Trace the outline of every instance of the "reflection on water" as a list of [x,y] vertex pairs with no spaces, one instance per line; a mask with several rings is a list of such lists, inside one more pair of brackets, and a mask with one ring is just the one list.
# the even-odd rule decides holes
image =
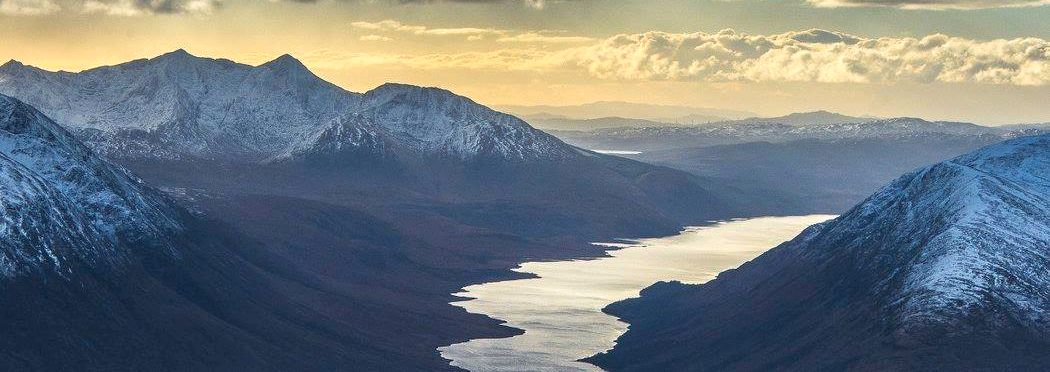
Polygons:
[[675,236],[639,240],[611,252],[612,257],[590,260],[524,263],[517,271],[537,274],[539,278],[497,282],[470,286],[458,295],[473,299],[454,303],[470,312],[482,314],[505,321],[508,326],[526,330],[524,335],[499,339],[479,339],[440,348],[441,355],[455,366],[474,371],[573,371],[598,371],[598,367],[575,361],[611,349],[616,339],[626,330],[627,325],[600,311],[608,304],[638,295],[640,290],[658,281],[677,280],[688,283],[701,283],[712,279],[717,273],[736,266],[793,237],[806,227],[833,217],[825,215],[787,217],[768,217],[724,222],[709,226],[689,228]]

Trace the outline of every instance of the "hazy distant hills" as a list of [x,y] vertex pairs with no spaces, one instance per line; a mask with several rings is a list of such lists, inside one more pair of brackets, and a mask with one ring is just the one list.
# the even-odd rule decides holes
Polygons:
[[1050,134],[1007,141],[904,175],[836,219],[810,227],[798,237],[702,286],[661,283],[644,291],[642,297],[611,305],[609,311],[631,323],[630,329],[612,352],[593,358],[600,365],[614,371],[625,370],[1040,370],[1050,361],[1050,298],[1046,289],[1050,288],[1050,224]]
[[740,119],[757,116],[753,113],[742,111],[683,106],[659,105],[636,103],[603,101],[586,104],[570,106],[524,106],[504,105],[494,106],[499,110],[523,117],[537,118],[592,119],[610,117],[634,118],[660,122],[698,123],[731,119]]
[[1000,127],[987,127],[966,123],[928,121],[916,118],[877,119],[854,117],[821,111],[770,118],[754,118],[692,126],[660,126],[608,128],[583,131],[553,131],[556,135],[570,143],[586,148],[627,151],[630,158],[683,170],[738,187],[753,206],[781,213],[840,212],[858,202],[897,175],[1009,138],[1040,133],[1045,130],[1035,125]]
[[826,112],[814,112],[795,114],[774,118],[753,118],[741,120],[717,122],[692,126],[663,125],[644,127],[601,128],[585,131],[552,131],[556,135],[569,143],[586,148],[629,150],[642,152],[762,141],[769,142],[784,142],[802,139],[833,140],[851,138],[898,138],[935,133],[955,135],[981,135],[986,134],[1010,136],[1018,130],[1010,128],[986,127],[968,123],[927,121],[919,118],[901,118],[879,119],[850,117]]
[[[522,118],[538,129],[554,131],[589,131],[598,129],[619,128],[638,128],[672,126],[678,126],[678,123],[669,123],[642,119],[638,119],[615,117],[603,117],[591,119],[574,119],[557,116],[553,116],[540,114],[535,116],[525,116]],[[713,117],[710,121],[718,121],[723,120],[722,118]]]
[[[652,117],[640,119],[636,118],[609,116],[579,118],[552,114],[545,112],[533,114],[526,114],[521,117],[534,126],[545,130],[586,132],[590,131],[629,128],[691,127],[713,124],[721,125],[728,124],[740,125],[747,124],[766,124],[773,123],[796,126],[822,125],[864,122],[874,120],[874,118],[853,117],[825,111],[817,111],[804,113],[795,113],[780,117],[765,118],[753,117],[736,120],[731,120],[723,116],[693,114],[677,117]],[[586,134],[562,133],[564,137],[572,139],[586,136]],[[609,112],[621,112],[623,111],[611,108]]]

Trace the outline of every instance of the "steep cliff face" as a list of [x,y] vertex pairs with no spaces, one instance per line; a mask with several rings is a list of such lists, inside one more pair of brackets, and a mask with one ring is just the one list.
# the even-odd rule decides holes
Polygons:
[[614,370],[637,370],[651,368],[721,369],[906,368],[1032,368],[1048,361],[1047,349],[1050,333],[1050,203],[1050,134],[1008,141],[905,175],[837,219],[810,228],[800,236],[703,286],[661,284],[646,290],[641,298],[612,305],[609,310],[632,323],[631,329],[611,353],[595,357],[596,363]]

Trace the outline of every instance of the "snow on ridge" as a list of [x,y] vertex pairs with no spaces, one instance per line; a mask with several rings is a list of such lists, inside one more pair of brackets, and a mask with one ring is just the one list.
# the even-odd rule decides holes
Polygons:
[[392,83],[388,83],[364,94],[358,113],[376,126],[388,132],[390,136],[426,152],[433,152],[466,158],[480,154],[512,159],[546,158],[555,159],[571,157],[576,155],[568,145],[548,134],[532,127],[516,117],[490,109],[467,98],[443,89],[423,87]]
[[573,153],[567,145],[513,117],[496,111],[445,90],[389,83],[364,94],[349,92],[317,77],[290,54],[255,67],[221,59],[199,58],[181,50],[156,57],[92,69],[77,73],[49,72],[21,65],[0,69],[0,93],[8,93],[48,113],[94,148],[108,156],[124,157],[203,158],[207,159],[260,161],[290,157],[312,148],[332,149],[375,142],[349,139],[343,144],[306,143],[307,139],[337,140],[326,132],[359,120],[346,120],[347,116],[362,115],[373,127],[351,129],[362,134],[378,130],[375,136],[404,143],[400,145],[425,153],[438,153],[463,158],[484,155],[521,159],[536,157],[561,158]]
[[861,257],[858,272],[879,273],[878,285],[871,289],[881,300],[885,311],[893,315],[904,331],[931,326],[953,326],[975,312],[1000,312],[1035,329],[1050,331],[1050,293],[1045,292],[1050,283],[1050,193],[1050,134],[1009,140],[903,176],[842,216],[822,228],[818,236],[809,239],[824,241],[820,246],[833,248],[802,253],[821,260],[843,254]]
[[48,118],[31,107],[14,99],[0,95],[0,203],[4,208],[0,210],[0,275],[8,277],[44,270],[65,273],[72,269],[69,263],[73,261],[113,267],[126,258],[119,246],[135,241],[161,241],[164,234],[181,229],[170,207],[121,169],[106,163]]

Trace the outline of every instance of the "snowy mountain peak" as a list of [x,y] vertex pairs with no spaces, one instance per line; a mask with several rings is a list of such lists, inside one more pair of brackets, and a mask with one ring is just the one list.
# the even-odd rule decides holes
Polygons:
[[272,157],[334,118],[351,109],[359,96],[317,78],[296,61],[281,57],[271,65],[254,67],[226,60],[195,57],[182,49],[147,60],[141,60],[74,73],[40,71],[29,73],[30,67],[0,73],[0,93],[10,94],[37,107],[73,130],[91,146],[107,156],[138,158],[144,157],[176,159],[197,158],[224,160],[257,160]]
[[[92,69],[77,74],[15,68],[13,72],[0,72],[0,93],[10,94],[41,109],[71,129],[90,146],[108,157],[123,158],[195,159],[256,162],[288,157],[312,149],[346,149],[359,146],[391,147],[419,153],[457,157],[494,156],[505,159],[561,158],[575,154],[571,147],[516,118],[503,114],[447,90],[392,83],[383,85],[363,95],[347,91],[317,77],[290,54],[255,67],[226,60],[195,57],[182,49],[151,59]],[[335,141],[339,143],[313,143],[309,141]],[[377,149],[362,149],[371,154]]]

